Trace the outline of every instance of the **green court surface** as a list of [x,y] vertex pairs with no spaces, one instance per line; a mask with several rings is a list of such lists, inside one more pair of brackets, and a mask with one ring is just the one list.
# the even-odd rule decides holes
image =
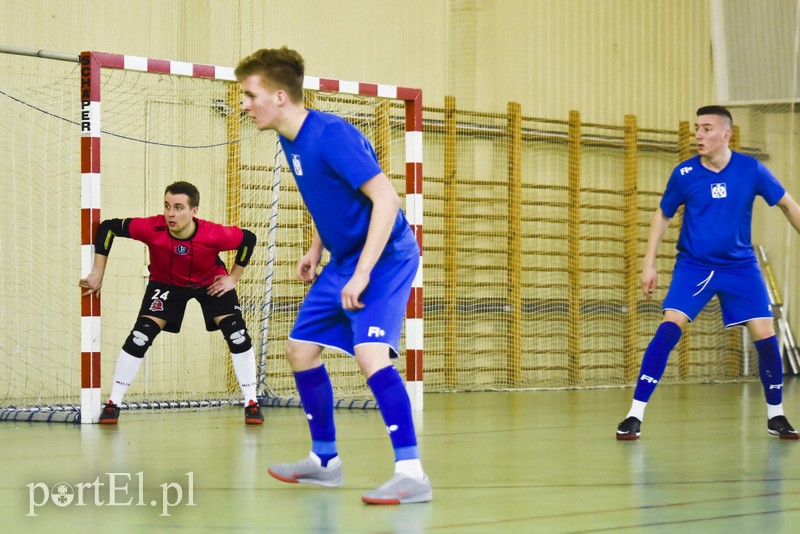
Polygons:
[[[433,484],[434,498],[431,503],[396,506],[372,506],[361,503],[360,494],[383,483],[392,475],[393,457],[386,431],[377,410],[336,412],[340,453],[344,466],[345,484],[335,489],[280,483],[265,473],[269,464],[295,461],[308,454],[309,440],[305,418],[299,408],[266,408],[264,427],[246,427],[240,408],[122,413],[119,426],[7,422],[0,424],[3,467],[0,482],[0,515],[3,532],[111,532],[440,533],[619,532],[797,532],[800,524],[800,441],[781,440],[767,433],[764,401],[760,383],[661,386],[651,400],[638,442],[616,442],[615,429],[628,410],[633,389],[611,389],[435,394],[425,396],[425,411],[416,418],[423,464]],[[800,426],[800,381],[787,377],[783,404],[790,421]]]

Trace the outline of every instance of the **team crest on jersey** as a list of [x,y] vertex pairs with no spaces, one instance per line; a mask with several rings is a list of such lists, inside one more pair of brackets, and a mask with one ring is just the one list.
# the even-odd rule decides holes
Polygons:
[[295,175],[297,176],[301,176],[303,175],[303,171],[299,155],[293,153],[292,158],[292,163]]
[[155,298],[151,303],[149,310],[155,312],[160,312],[164,310],[164,306],[162,300]]
[[187,254],[189,250],[187,249],[189,248],[184,245],[181,244],[177,246],[175,250],[178,255],[185,255]]
[[726,183],[712,183],[711,186],[711,192],[712,198],[718,199],[727,197],[727,192]]

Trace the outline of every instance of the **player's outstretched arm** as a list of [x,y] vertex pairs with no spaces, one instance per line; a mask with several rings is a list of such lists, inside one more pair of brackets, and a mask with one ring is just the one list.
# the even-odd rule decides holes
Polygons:
[[215,277],[213,282],[208,286],[207,293],[212,296],[220,296],[234,289],[236,285],[241,278],[244,272],[244,267],[235,263],[233,267],[228,275],[219,275]]
[[658,248],[669,225],[670,219],[666,217],[660,207],[656,209],[651,222],[648,237],[647,246],[643,262],[643,267],[640,279],[642,291],[646,298],[651,299],[657,288],[658,274],[656,261]]
[[359,258],[356,270],[370,272],[380,257],[387,243],[396,219],[398,211],[401,207],[402,203],[394,188],[384,173],[380,173],[362,184],[359,189],[371,200],[373,206],[366,240]]
[[101,288],[107,261],[107,256],[99,254],[95,254],[93,268],[87,277],[79,281],[79,286],[87,291],[82,292],[82,296],[86,296],[92,294],[99,294]]
[[381,255],[390,237],[393,226],[402,203],[386,175],[381,172],[365,182],[358,188],[372,201],[372,210],[366,239],[353,275],[341,292],[343,309],[354,310],[362,309],[364,305],[359,300],[361,295],[369,283],[371,272]]
[[95,240],[95,253],[92,271],[86,278],[79,280],[79,286],[87,290],[82,293],[82,297],[92,294],[99,294],[102,284],[108,256],[115,236],[129,237],[127,229],[126,221],[121,219],[109,219],[103,221],[99,224]]
[[787,219],[796,231],[800,234],[800,206],[787,191],[778,202],[777,204]]
[[247,266],[252,256],[256,241],[256,236],[248,230],[242,228],[242,238],[241,242],[236,250],[236,258],[233,266],[227,275],[219,275],[215,277],[213,282],[207,287],[207,294],[214,296],[220,296],[234,289],[236,285],[243,275],[245,267]]

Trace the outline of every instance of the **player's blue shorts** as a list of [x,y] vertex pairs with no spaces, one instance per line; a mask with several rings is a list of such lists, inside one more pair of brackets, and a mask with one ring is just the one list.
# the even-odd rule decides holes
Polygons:
[[420,261],[419,256],[404,260],[379,260],[370,274],[370,282],[359,299],[366,307],[355,311],[342,309],[341,291],[352,275],[352,268],[342,272],[329,263],[312,285],[302,304],[289,338],[296,341],[303,341],[341,350],[351,355],[355,353],[354,347],[361,344],[374,343],[387,344],[390,348],[390,356],[396,359],[407,304]]
[[685,315],[692,322],[707,303],[717,294],[721,306],[722,318],[726,328],[739,325],[755,319],[772,317],[767,290],[760,271],[756,263],[734,268],[720,269],[713,266],[705,266],[680,260],[676,262],[670,286],[663,303],[663,310],[675,310]]

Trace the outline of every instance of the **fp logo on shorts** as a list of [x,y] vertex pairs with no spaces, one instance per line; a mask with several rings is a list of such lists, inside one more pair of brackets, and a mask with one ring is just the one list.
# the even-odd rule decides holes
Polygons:
[[721,198],[726,198],[727,194],[726,183],[712,183],[711,186],[711,192],[712,198],[718,199]]
[[377,338],[382,337],[385,335],[385,331],[380,328],[381,327],[375,326],[371,326],[368,328],[368,332],[367,337],[375,337]]

